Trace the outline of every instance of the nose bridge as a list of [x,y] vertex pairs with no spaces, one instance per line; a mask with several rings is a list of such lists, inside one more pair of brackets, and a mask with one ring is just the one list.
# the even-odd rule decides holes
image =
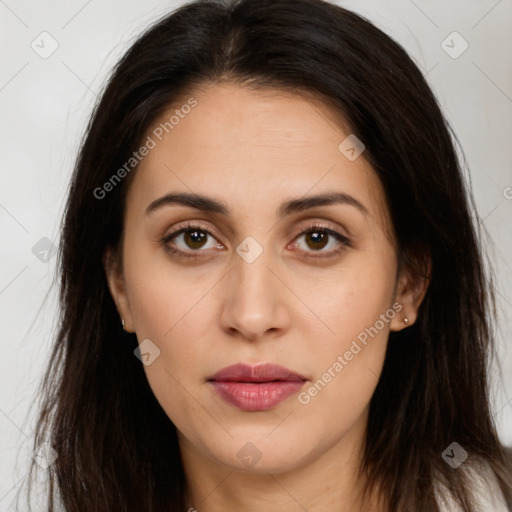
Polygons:
[[254,339],[263,335],[267,330],[284,326],[286,318],[284,312],[282,284],[271,269],[275,266],[272,261],[272,250],[266,248],[253,237],[247,237],[237,246],[233,270],[229,274],[229,283],[225,286],[226,293],[222,318],[224,327],[231,330],[235,329],[248,338]]
[[236,249],[237,255],[234,272],[238,288],[237,292],[241,292],[242,296],[247,296],[243,292],[244,286],[254,294],[258,294],[266,289],[268,292],[272,286],[270,282],[273,275],[268,268],[272,266],[271,250],[268,247],[264,249],[263,246],[252,237],[247,237]]

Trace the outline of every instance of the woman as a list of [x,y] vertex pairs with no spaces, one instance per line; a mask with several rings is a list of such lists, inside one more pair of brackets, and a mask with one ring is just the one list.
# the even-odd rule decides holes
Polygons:
[[465,188],[446,121],[419,70],[401,47],[363,18],[321,0],[198,1],[178,9],[144,33],[119,62],[89,122],[69,192],[60,252],[62,321],[44,387],[45,403],[39,418],[35,447],[47,440],[55,455],[49,468],[49,511],[59,504],[67,511],[130,511],[331,510],[370,511],[512,510],[511,453],[501,445],[489,412],[486,361],[492,353],[492,295],[484,271],[469,193]]

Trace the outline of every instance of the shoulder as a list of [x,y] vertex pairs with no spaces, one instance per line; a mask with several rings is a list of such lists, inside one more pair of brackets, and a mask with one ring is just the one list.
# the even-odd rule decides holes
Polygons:
[[[468,475],[473,483],[472,490],[475,502],[477,512],[509,512],[505,499],[495,475],[488,465],[473,465],[466,468]],[[436,487],[438,503],[441,512],[463,512],[450,495],[446,489],[442,484],[437,483]]]

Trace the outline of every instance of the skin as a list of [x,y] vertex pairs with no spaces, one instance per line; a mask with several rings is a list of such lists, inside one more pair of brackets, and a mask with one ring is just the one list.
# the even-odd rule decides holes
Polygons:
[[[148,338],[160,349],[160,356],[144,368],[153,393],[176,427],[188,484],[188,506],[202,512],[221,511],[278,511],[378,510],[376,503],[363,503],[359,493],[364,482],[357,475],[370,401],[382,370],[389,333],[414,324],[427,282],[405,271],[397,276],[397,255],[382,185],[363,155],[351,162],[337,147],[350,133],[321,101],[271,90],[257,91],[238,85],[208,84],[168,109],[147,135],[192,95],[199,103],[141,162],[127,195],[121,265],[109,249],[103,259],[110,290],[128,331],[136,333],[139,343]],[[293,396],[269,411],[245,412],[227,403],[208,385],[207,378],[230,364],[270,362],[280,364],[307,377],[306,390],[323,375],[364,329],[371,326],[398,301],[403,307],[307,405]],[[284,200],[339,190],[356,198],[367,210],[366,215],[349,203],[320,206],[279,219],[275,212]],[[232,215],[210,214],[182,205],[168,205],[146,215],[148,204],[170,192],[197,192],[225,202]],[[167,253],[160,239],[190,220],[212,233],[200,244],[179,234],[172,242],[185,252],[202,251],[197,260]],[[299,233],[315,221],[349,238],[351,246],[343,246],[331,235],[326,245]],[[264,251],[249,264],[235,250],[250,235]],[[248,442],[253,444],[262,458],[250,468],[236,455]]]

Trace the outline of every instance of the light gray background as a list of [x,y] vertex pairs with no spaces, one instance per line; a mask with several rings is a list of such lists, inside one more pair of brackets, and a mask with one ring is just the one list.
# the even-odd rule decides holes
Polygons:
[[[45,236],[58,246],[60,224],[66,191],[79,140],[96,97],[111,67],[148,23],[183,3],[179,1],[145,0],[40,1],[0,0],[0,112],[1,167],[0,185],[0,315],[0,510],[9,510],[16,491],[25,480],[31,448],[34,415],[29,408],[44,367],[56,326],[56,287],[38,314],[55,272],[55,257],[44,263],[33,254],[32,247]],[[512,0],[355,0],[338,3],[363,14],[404,45],[428,78],[465,151],[480,219],[492,238],[489,248],[496,269],[499,306],[499,349],[504,381],[496,370],[493,375],[494,417],[503,441],[512,445],[512,273],[510,263],[512,247],[512,67]],[[32,48],[31,43],[41,52],[51,49],[52,37],[59,46],[52,55],[44,59]],[[455,59],[465,43],[455,31],[469,44],[468,49]]]

